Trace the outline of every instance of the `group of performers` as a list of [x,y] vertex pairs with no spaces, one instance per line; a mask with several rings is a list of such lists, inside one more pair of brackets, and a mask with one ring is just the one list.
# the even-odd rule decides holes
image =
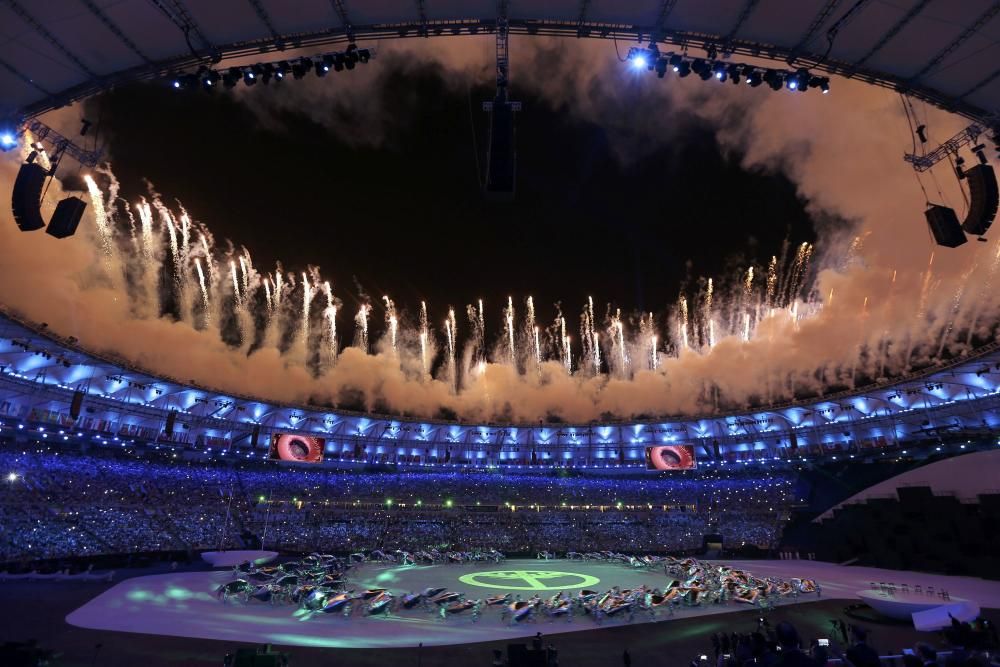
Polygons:
[[[621,589],[618,585],[603,592],[595,590],[563,591],[546,598],[536,595],[524,600],[517,594],[494,595],[481,599],[468,599],[464,593],[437,586],[399,596],[384,588],[351,589],[347,572],[365,562],[400,564],[502,562],[504,556],[495,549],[473,552],[411,552],[377,550],[368,554],[356,553],[345,559],[330,555],[312,554],[302,559],[273,566],[256,566],[248,562],[234,568],[234,579],[218,587],[216,592],[219,600],[295,605],[303,610],[319,614],[386,616],[405,611],[421,611],[435,614],[442,620],[466,614],[476,623],[487,609],[498,608],[501,621],[513,625],[545,618],[551,621],[588,617],[598,624],[611,617],[632,621],[637,613],[654,621],[662,611],[672,616],[680,608],[733,602],[771,609],[780,599],[821,592],[815,580],[760,578],[747,571],[688,558],[632,556],[610,552],[566,555],[573,560],[598,560],[618,563],[634,569],[663,570],[664,586]],[[548,560],[555,555],[541,552],[538,557]]]

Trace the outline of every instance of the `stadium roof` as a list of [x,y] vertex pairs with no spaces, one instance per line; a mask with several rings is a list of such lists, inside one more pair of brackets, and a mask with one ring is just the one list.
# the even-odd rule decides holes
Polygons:
[[685,46],[695,55],[711,47],[722,55],[732,53],[838,73],[901,90],[967,116],[982,119],[1000,108],[1000,2],[971,0],[541,0],[504,2],[477,0],[0,0],[0,114],[32,116],[126,81],[164,75],[221,57],[222,63],[277,60],[298,49],[307,54],[335,50],[332,45],[356,40],[360,45],[386,38],[488,33],[495,28],[498,4],[508,5],[510,33],[615,39],[635,44],[638,39]]

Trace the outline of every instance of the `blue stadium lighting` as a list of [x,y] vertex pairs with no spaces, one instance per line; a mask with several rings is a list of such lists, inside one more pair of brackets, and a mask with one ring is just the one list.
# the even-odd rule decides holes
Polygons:
[[795,79],[790,78],[788,81],[788,88],[791,90],[796,90],[797,88],[797,83]]
[[632,59],[632,67],[637,70],[640,70],[646,68],[648,64],[646,57],[641,55],[638,55]]

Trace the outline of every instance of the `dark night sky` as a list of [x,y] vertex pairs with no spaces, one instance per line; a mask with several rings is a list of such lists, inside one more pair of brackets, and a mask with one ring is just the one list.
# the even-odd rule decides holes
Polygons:
[[[626,309],[659,310],[674,302],[686,275],[725,276],[749,259],[763,265],[789,234],[793,243],[814,239],[813,226],[791,182],[784,177],[743,171],[737,155],[722,155],[710,128],[692,119],[674,140],[625,165],[616,158],[605,129],[518,90],[525,109],[517,118],[518,194],[513,204],[489,203],[479,193],[471,122],[475,123],[480,169],[485,158],[486,118],[478,103],[492,96],[488,81],[472,92],[472,119],[467,95],[446,86],[437,67],[382,72],[375,102],[394,111],[381,146],[350,146],[303,114],[284,114],[281,124],[264,125],[249,108],[226,93],[177,92],[159,84],[124,87],[94,101],[88,115],[99,116],[107,134],[113,166],[130,201],[145,191],[141,178],[148,178],[170,203],[176,197],[217,235],[248,246],[259,269],[270,270],[277,258],[290,270],[318,263],[346,304],[355,296],[354,275],[374,301],[387,294],[412,314],[424,298],[434,313],[484,297],[497,314],[509,293],[519,299],[532,294],[544,319],[554,314],[544,305],[562,300],[566,313],[577,313],[588,294]],[[388,61],[369,66],[393,67]]]

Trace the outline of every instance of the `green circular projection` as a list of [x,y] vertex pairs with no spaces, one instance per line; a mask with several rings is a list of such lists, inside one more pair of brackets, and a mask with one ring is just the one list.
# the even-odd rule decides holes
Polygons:
[[554,571],[522,570],[504,570],[472,573],[461,576],[459,580],[467,585],[505,590],[529,590],[533,591],[560,590],[593,586],[601,582],[598,578],[588,575],[570,572]]

